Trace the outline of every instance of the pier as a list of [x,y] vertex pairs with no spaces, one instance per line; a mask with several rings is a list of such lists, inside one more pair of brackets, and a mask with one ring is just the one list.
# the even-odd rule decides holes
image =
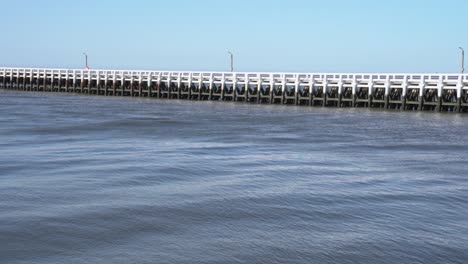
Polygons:
[[243,102],[265,104],[279,104],[330,107],[361,107],[421,111],[468,112],[468,74],[405,74],[355,73],[292,73],[240,72],[199,72],[175,71],[95,70],[20,68],[0,68],[0,89],[31,91],[72,93],[107,96],[126,96],[189,100],[209,100]]

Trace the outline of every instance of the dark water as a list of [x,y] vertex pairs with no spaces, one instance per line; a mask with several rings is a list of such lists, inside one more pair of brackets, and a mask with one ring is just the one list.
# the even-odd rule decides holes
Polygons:
[[175,101],[0,91],[0,263],[468,263],[468,116],[455,114],[371,111],[366,109],[344,109],[257,105],[229,103]]

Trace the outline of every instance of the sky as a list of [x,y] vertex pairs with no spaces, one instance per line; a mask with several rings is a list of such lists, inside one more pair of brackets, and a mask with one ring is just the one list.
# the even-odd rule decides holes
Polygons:
[[0,38],[0,67],[27,67],[84,68],[84,51],[89,55],[89,65],[93,69],[178,70],[209,71],[230,71],[229,50],[234,53],[234,71],[275,72],[317,72],[448,73],[459,72],[461,67],[461,46],[468,50],[468,0],[398,0],[386,1],[368,0],[350,1],[328,0],[324,1],[304,0],[240,0],[236,1],[212,0],[188,0],[154,1],[84,0],[67,1],[59,0],[0,0],[2,34]]

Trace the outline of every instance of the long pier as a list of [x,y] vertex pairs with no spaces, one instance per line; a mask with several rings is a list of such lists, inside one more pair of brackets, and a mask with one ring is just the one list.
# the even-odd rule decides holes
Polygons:
[[0,89],[88,94],[107,96],[129,96],[194,100],[238,101],[265,104],[279,104],[333,107],[362,107],[407,110],[457,112],[468,113],[468,74],[410,74],[350,73],[295,73],[217,72],[159,71],[107,70],[48,69],[35,68],[0,68]]

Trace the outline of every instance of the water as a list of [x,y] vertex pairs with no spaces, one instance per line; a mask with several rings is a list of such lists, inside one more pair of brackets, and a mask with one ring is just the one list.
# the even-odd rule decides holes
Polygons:
[[374,110],[296,107],[213,102],[199,102],[0,91],[0,263],[468,263],[468,116],[456,114],[378,111]]

